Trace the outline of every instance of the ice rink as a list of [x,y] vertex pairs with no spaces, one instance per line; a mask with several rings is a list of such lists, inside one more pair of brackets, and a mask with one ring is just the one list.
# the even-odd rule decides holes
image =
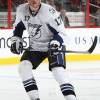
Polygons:
[[[66,72],[74,85],[78,100],[100,100],[100,61],[87,61],[83,62],[67,62],[67,65]],[[29,100],[29,99],[26,93],[21,82],[21,80],[17,71],[18,67],[18,65],[0,65],[0,100]],[[36,71],[33,71],[33,73],[37,81],[39,88],[39,92],[41,100],[64,100],[64,98],[61,93],[60,90],[59,86],[54,79],[51,72],[49,72],[48,68],[48,64],[41,64]]]

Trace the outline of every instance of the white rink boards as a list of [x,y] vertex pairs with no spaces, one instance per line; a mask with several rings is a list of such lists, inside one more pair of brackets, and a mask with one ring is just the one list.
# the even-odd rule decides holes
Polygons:
[[[78,100],[100,100],[100,61],[89,61],[85,62],[68,62],[67,65],[66,73],[68,73],[69,77],[74,85]],[[18,65],[0,65],[0,100],[29,100],[29,99],[27,95],[24,90],[23,86],[21,82],[21,80],[17,71]],[[60,90],[58,83],[55,81],[53,77],[51,72],[48,71],[48,65],[46,64],[41,64],[37,70],[35,71],[33,71],[33,73],[37,81],[39,88],[39,92],[41,100],[64,100],[64,98],[61,93]]]

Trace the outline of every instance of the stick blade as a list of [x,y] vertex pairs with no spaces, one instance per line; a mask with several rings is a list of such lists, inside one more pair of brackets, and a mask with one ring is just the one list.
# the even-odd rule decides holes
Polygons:
[[95,36],[94,41],[92,45],[88,51],[90,53],[92,53],[94,50],[97,44],[97,36]]

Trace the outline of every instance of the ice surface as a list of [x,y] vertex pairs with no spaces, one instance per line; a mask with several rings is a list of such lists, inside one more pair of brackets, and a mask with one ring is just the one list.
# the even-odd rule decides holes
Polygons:
[[[74,85],[78,100],[100,100],[100,61],[89,61],[85,62],[69,62],[66,64],[67,68],[66,69],[66,73],[68,73],[69,77]],[[21,82],[21,80],[17,71],[18,67],[18,65],[0,65],[0,100],[29,100],[29,99],[26,93]],[[54,79],[51,72],[49,72],[48,68],[48,64],[41,64],[37,69],[36,71],[33,71],[33,73],[37,81],[39,88],[39,92],[41,100],[64,100],[64,98],[60,91],[59,85],[58,84]]]

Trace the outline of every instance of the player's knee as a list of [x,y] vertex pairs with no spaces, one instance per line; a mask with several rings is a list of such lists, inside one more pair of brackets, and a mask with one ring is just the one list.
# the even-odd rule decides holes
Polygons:
[[55,67],[57,68],[52,68],[52,72],[55,79],[60,85],[66,83],[70,83],[70,81],[68,77],[68,75],[63,67]]
[[26,60],[25,60],[21,62],[19,66],[18,71],[21,77],[23,78],[28,77],[32,77],[32,66],[31,62],[30,62]]
[[27,71],[31,69],[32,69],[32,65],[29,61],[25,60],[21,62],[19,66],[19,73]]

